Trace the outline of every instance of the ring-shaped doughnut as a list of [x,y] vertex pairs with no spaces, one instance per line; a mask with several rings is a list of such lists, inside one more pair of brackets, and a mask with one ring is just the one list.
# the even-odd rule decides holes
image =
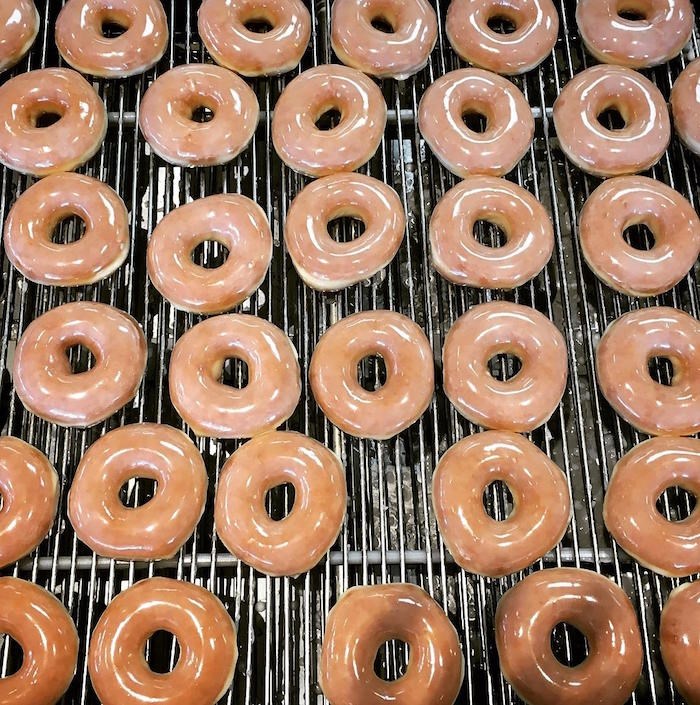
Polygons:
[[[691,435],[700,432],[700,323],[693,317],[681,310],[659,306],[628,312],[616,320],[607,328],[598,345],[596,356],[596,369],[601,392],[614,410],[625,420],[643,433],[661,436]],[[648,363],[655,357],[667,358],[674,367],[670,387],[660,383],[651,377]]]
[[[272,256],[272,236],[266,214],[253,200],[237,194],[221,194],[205,197],[175,208],[158,223],[149,240],[147,251],[147,267],[150,279],[161,295],[177,308],[191,312],[208,314],[226,312],[239,304],[255,292],[265,278]],[[210,268],[200,266],[193,261],[192,254],[196,247],[206,241],[217,241],[229,251],[226,261],[218,267]]]
[[33,0],[6,0],[0,7],[0,72],[13,66],[24,57],[34,42],[39,30],[40,18]]
[[[531,109],[520,90],[507,79],[482,69],[467,68],[449,72],[432,83],[424,93],[419,106],[418,121],[421,134],[440,163],[451,172],[463,178],[476,173],[502,177],[513,169],[528,150],[534,135],[534,120]],[[465,116],[481,116],[487,122],[482,132],[471,129],[464,121]]]
[[[396,254],[404,236],[405,216],[402,204],[396,192],[386,184],[366,175],[355,173],[340,173],[314,180],[296,196],[289,208],[284,226],[284,237],[286,248],[299,275],[307,285],[317,290],[328,291],[338,290],[367,279],[388,265]],[[328,231],[329,221],[346,216],[360,219],[365,227],[364,232],[349,242],[339,242],[332,238]]]
[[[324,413],[332,423],[351,436],[381,440],[393,437],[413,424],[426,410],[434,394],[434,370],[432,350],[424,332],[415,322],[400,313],[384,310],[358,312],[346,317],[334,324],[324,333],[313,351],[309,372],[309,378],[314,398]],[[363,388],[358,379],[358,365],[365,357],[380,355],[386,366],[386,382],[373,392]]]
[[[84,301],[65,304],[50,310],[30,323],[22,335],[15,351],[13,379],[16,393],[26,408],[35,415],[62,426],[87,427],[103,421],[133,399],[140,385],[146,366],[147,349],[145,337],[138,323],[129,315],[113,307],[101,303]],[[73,374],[67,352],[70,348],[77,345],[87,347],[96,360],[90,370]]]
[[[88,658],[88,666],[92,685],[102,705],[138,705],[148,702],[164,705],[212,705],[219,701],[231,684],[238,655],[235,626],[221,601],[205,588],[187,582],[161,577],[153,577],[138,582],[114,598],[101,616],[91,637]],[[180,648],[180,656],[174,668],[169,673],[156,673],[150,669],[144,657],[144,651],[148,638],[158,630],[168,631],[176,637]]]
[[700,59],[696,59],[686,67],[673,84],[670,97],[670,105],[676,132],[687,148],[697,155],[700,155],[700,122],[697,118],[700,113]]
[[[272,122],[272,140],[277,153],[284,163],[294,170],[313,177],[323,176],[343,171],[352,171],[366,163],[375,154],[383,137],[387,114],[386,103],[379,87],[369,78],[355,69],[338,65],[323,65],[308,70],[293,79],[284,89],[275,106]],[[315,124],[324,114],[335,109],[340,115],[339,123],[330,129],[321,129]]]
[[[464,675],[464,661],[456,631],[439,605],[420,587],[406,582],[380,585],[353,587],[343,593],[328,615],[319,664],[319,683],[326,698],[334,705],[385,705],[389,702],[417,705],[452,705],[458,696]],[[375,674],[374,663],[378,650],[387,640],[398,639],[409,644],[410,658],[404,675],[393,681],[385,681]]]

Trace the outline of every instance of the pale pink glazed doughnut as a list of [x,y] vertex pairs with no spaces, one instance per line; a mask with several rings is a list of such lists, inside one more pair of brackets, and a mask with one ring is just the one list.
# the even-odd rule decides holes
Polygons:
[[[276,103],[272,123],[272,137],[275,150],[284,163],[294,170],[313,177],[323,176],[343,171],[352,171],[366,163],[374,155],[383,137],[387,114],[386,103],[379,87],[369,78],[355,69],[338,65],[322,65],[303,72],[286,86]],[[338,124],[330,130],[319,129],[315,123],[330,110],[337,110],[341,116]]]
[[[404,236],[405,224],[405,213],[399,197],[391,187],[371,177],[356,173],[340,173],[314,180],[296,196],[289,208],[284,227],[285,244],[296,270],[307,285],[317,290],[328,291],[338,290],[367,279],[388,265],[396,254]],[[330,236],[328,226],[331,220],[347,216],[360,219],[365,227],[364,233],[349,242],[338,242]]]
[[[505,78],[481,69],[460,69],[446,74],[430,85],[420,101],[418,119],[420,132],[432,151],[445,168],[462,178],[475,174],[502,176],[511,171],[528,150],[534,136],[534,121],[531,108],[518,88]],[[487,119],[484,132],[473,131],[464,123],[464,116],[477,115]]]
[[[71,173],[62,173],[49,176],[33,185],[21,194],[8,214],[4,230],[5,251],[12,264],[30,281],[48,285],[75,286],[91,284],[107,277],[120,267],[128,255],[130,240],[128,211],[119,195],[106,184],[86,175]],[[66,244],[53,242],[52,237],[55,229],[62,220],[73,215],[79,217],[86,227],[80,240]]]
[[[274,75],[289,72],[298,65],[307,47],[311,33],[311,21],[308,9],[300,0],[203,0],[198,13],[198,31],[206,48],[217,63],[246,76]],[[271,29],[265,32],[255,32],[245,27],[248,22],[266,22]]]
[[[268,321],[246,314],[229,314],[208,319],[188,330],[176,343],[171,358],[169,372],[169,384],[171,401],[180,415],[198,435],[222,438],[248,438],[259,433],[277,428],[291,416],[299,400],[301,392],[300,372],[296,350],[284,332]],[[248,384],[240,389],[223,384],[221,380],[224,362],[231,357],[244,360],[248,368]]]
[[[333,50],[343,63],[371,75],[383,78],[405,79],[419,71],[426,65],[437,38],[437,18],[434,10],[426,0],[335,0],[332,6],[331,25],[331,43]],[[374,27],[371,22],[380,20],[392,27],[390,33]]]
[[[640,73],[624,67],[599,65],[585,70],[578,74],[565,85],[554,104],[553,119],[562,151],[577,167],[593,175],[605,177],[635,173],[649,169],[661,158],[669,143],[671,131],[670,120],[665,100],[656,86]],[[617,110],[626,124],[622,129],[610,129],[597,119],[607,110]]]
[[[488,176],[471,176],[459,183],[441,198],[432,213],[429,230],[432,263],[440,274],[453,283],[474,287],[511,289],[520,286],[536,276],[547,265],[553,251],[554,239],[552,224],[544,207],[533,195],[518,185],[500,178]],[[505,233],[506,243],[501,247],[494,248],[480,243],[474,236],[474,227],[478,220],[485,220],[498,226]]]
[[[40,177],[53,173],[73,170],[87,161],[98,151],[105,137],[107,126],[107,116],[104,104],[92,86],[78,73],[70,69],[46,68],[17,75],[0,87],[0,163],[16,171]],[[58,116],[57,121],[45,127],[36,125],[46,115]]]
[[[167,49],[169,35],[166,15],[160,0],[68,0],[60,12],[55,24],[55,37],[56,45],[63,59],[74,68],[83,73],[108,78],[126,77],[142,73],[156,64]],[[126,31],[115,37],[104,36],[103,29],[104,23],[114,23]]]
[[[542,314],[527,306],[500,301],[473,306],[456,321],[446,336],[443,351],[444,392],[460,414],[475,424],[487,428],[527,432],[545,423],[557,408],[565,390],[568,373],[567,353],[564,338],[552,322]],[[498,354],[510,354],[519,358],[522,366],[515,376],[505,381],[496,379],[491,375],[488,364],[490,359]]]
[[[609,286],[631,296],[654,296],[669,290],[685,277],[696,261],[700,252],[700,221],[692,205],[679,193],[659,181],[640,176],[614,177],[600,185],[588,198],[580,214],[579,233],[583,255],[594,273]],[[645,224],[654,235],[654,245],[648,250],[635,249],[624,240],[623,233],[626,228],[638,224]]]
[[[147,252],[147,269],[152,282],[165,299],[178,308],[197,313],[220,313],[231,309],[246,299],[260,286],[266,275],[272,255],[272,236],[265,212],[253,201],[238,194],[220,194],[199,199],[181,206],[168,213],[157,225],[149,240]],[[217,241],[229,250],[225,263],[215,268],[201,267],[193,261],[192,254],[196,247],[204,241]]]
[[13,66],[27,53],[34,42],[38,33],[40,17],[33,0],[5,0],[0,6],[0,72]]
[[[476,66],[501,74],[511,75],[524,73],[538,66],[551,52],[558,36],[559,22],[558,13],[551,0],[494,0],[487,2],[480,0],[452,0],[448,9],[445,28],[448,39],[455,52],[466,61]],[[489,20],[508,20],[514,27],[514,32],[500,33],[490,29]]]
[[[145,370],[147,350],[145,337],[137,322],[128,314],[102,303],[84,301],[64,304],[49,311],[30,323],[22,335],[15,351],[13,381],[18,397],[29,411],[51,422],[64,426],[87,427],[103,421],[122,407],[135,396]],[[86,372],[73,373],[67,353],[70,347],[80,345],[89,349],[95,359],[95,365]]]
[[677,133],[688,149],[700,156],[700,121],[697,117],[700,113],[700,59],[696,59],[688,65],[676,80],[671,91],[670,104],[675,128]]
[[[153,151],[167,162],[181,166],[209,166],[227,163],[244,150],[252,138],[258,123],[259,109],[256,95],[240,77],[227,69],[209,64],[190,64],[178,66],[161,75],[148,88],[142,99],[139,118],[140,129]],[[207,108],[213,115],[209,121],[199,123],[196,111]]]
[[[413,424],[427,409],[434,393],[434,374],[432,350],[424,332],[415,322],[400,313],[384,310],[359,312],[342,319],[330,327],[323,335],[314,349],[310,364],[309,379],[315,400],[331,422],[350,435],[381,440],[393,437]],[[374,391],[364,390],[358,379],[358,365],[364,358],[373,355],[381,356],[386,366],[386,382]]]

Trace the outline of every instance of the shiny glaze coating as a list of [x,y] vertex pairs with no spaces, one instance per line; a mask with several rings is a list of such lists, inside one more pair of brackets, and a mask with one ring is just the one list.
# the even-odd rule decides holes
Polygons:
[[[150,279],[161,295],[179,309],[199,313],[220,313],[231,309],[246,299],[260,286],[266,275],[272,255],[272,235],[265,213],[253,200],[237,194],[218,194],[199,199],[176,208],[170,212],[158,223],[149,240],[147,252],[147,266]],[[193,261],[192,254],[196,247],[204,241],[216,241],[228,249],[229,253],[225,263],[215,268],[202,267]]]
[[[12,264],[29,280],[46,285],[75,286],[91,284],[110,275],[123,263],[128,254],[130,241],[129,216],[124,203],[117,193],[106,184],[86,175],[71,173],[61,173],[49,176],[33,185],[21,194],[8,214],[4,230],[5,251]],[[70,216],[78,216],[86,227],[80,240],[67,244],[52,242],[52,236],[59,223]]]
[[[217,63],[246,76],[276,75],[290,71],[298,65],[307,47],[311,33],[311,21],[308,9],[300,0],[203,0],[198,13],[198,32],[208,51]],[[244,26],[251,21],[266,21],[271,27],[270,31],[262,33],[251,31]]]
[[[83,73],[108,78],[126,77],[142,73],[157,63],[166,50],[169,38],[167,19],[160,0],[68,0],[60,12],[55,24],[55,37],[56,45],[63,59],[74,68]],[[105,37],[102,30],[104,22],[112,22],[126,29],[121,35],[114,37]]]
[[[475,174],[503,176],[514,168],[529,148],[534,134],[534,121],[530,107],[520,90],[505,78],[481,69],[461,69],[445,74],[430,85],[420,101],[418,119],[420,132],[436,157],[449,171],[463,178]],[[473,131],[465,123],[462,116],[474,113],[486,117],[486,128],[484,132]]]
[[[446,337],[443,350],[443,369],[445,393],[460,414],[479,426],[519,432],[528,432],[545,423],[557,407],[565,390],[568,371],[566,347],[563,337],[553,323],[542,314],[527,306],[500,301],[474,305],[455,322]],[[519,357],[522,366],[518,373],[509,380],[503,381],[492,377],[488,366],[489,360],[500,352]]]
[[[480,0],[452,0],[448,9],[445,30],[451,46],[458,55],[473,65],[501,74],[511,75],[524,73],[538,66],[551,52],[558,36],[559,22],[558,13],[551,0],[498,0],[491,2]],[[516,27],[513,32],[505,34],[492,30],[487,23],[493,18],[506,18]]]
[[[605,177],[636,173],[650,168],[661,158],[670,140],[670,120],[665,100],[656,86],[640,73],[623,67],[598,65],[587,69],[578,74],[565,85],[554,104],[553,119],[562,151],[577,167],[593,175]],[[608,109],[617,110],[625,121],[623,129],[610,130],[598,121],[598,116]]]
[[[275,149],[282,161],[294,170],[313,177],[323,176],[343,171],[352,171],[366,163],[375,153],[382,139],[386,122],[386,103],[379,87],[368,77],[354,69],[338,65],[322,65],[308,70],[293,79],[285,88],[276,103],[272,121],[272,138]],[[335,108],[341,115],[339,123],[330,130],[319,129],[315,123],[325,113]]]
[[[30,323],[22,335],[15,351],[13,379],[17,395],[28,410],[44,419],[62,426],[87,427],[103,421],[122,407],[135,396],[145,370],[147,353],[146,340],[138,323],[129,315],[113,307],[100,303],[84,301],[68,303],[50,310]],[[70,347],[80,345],[89,349],[95,359],[95,364],[85,372],[73,373],[67,353]]]
[[2,501],[0,512],[0,568],[14,563],[32,551],[38,546],[48,533],[55,519],[58,501],[58,476],[50,462],[39,450],[17,438],[5,436],[0,438],[0,497]]
[[[689,41],[694,24],[693,12],[690,0],[579,0],[576,7],[576,19],[580,35],[588,51],[599,61],[634,68],[645,68],[665,63],[680,53],[684,45]],[[622,11],[639,13],[642,17],[638,19],[630,19],[619,16]]]
[[696,59],[688,65],[678,77],[673,86],[670,97],[670,105],[676,132],[688,149],[700,156],[700,121],[697,117],[700,113],[700,59]]
[[[323,335],[314,349],[310,365],[309,377],[314,399],[331,422],[350,435],[381,440],[393,437],[413,424],[427,409],[434,393],[434,372],[432,351],[424,331],[408,317],[393,311],[377,310],[359,312],[342,319],[330,327]],[[374,391],[365,391],[358,379],[358,365],[364,358],[373,355],[382,356],[386,367],[386,382]]]
[[[331,705],[385,705],[392,702],[407,705],[453,705],[461,688],[464,672],[464,662],[457,633],[440,606],[420,587],[406,582],[380,585],[354,587],[345,591],[328,615],[319,664],[319,684]],[[375,675],[374,662],[378,650],[387,640],[400,639],[409,645],[410,655],[405,674],[397,680],[387,682]]]
[[[495,617],[496,641],[502,674],[523,700],[531,705],[562,703],[569,705],[623,705],[632,693],[640,677],[642,665],[642,646],[636,614],[631,602],[623,590],[610,580],[592,571],[575,568],[555,568],[541,570],[526,577],[505,593],[498,604]],[[574,667],[565,666],[553,655],[550,642],[552,630],[560,622],[569,623],[583,633],[588,641],[589,653],[583,662]]]
[[[433,505],[441,536],[456,562],[468,572],[497,578],[522,570],[556,546],[564,535],[571,516],[571,506],[567,482],[561,469],[538,448],[523,436],[507,431],[487,431],[469,436],[450,447],[440,460],[433,476]],[[485,511],[483,495],[488,486],[498,480],[506,484],[513,498],[513,510],[504,520],[496,521]]]
[[[229,314],[205,320],[187,331],[176,343],[171,358],[169,372],[169,385],[171,401],[181,416],[198,435],[221,438],[247,438],[264,431],[275,429],[291,416],[299,400],[301,392],[300,371],[296,351],[285,333],[268,321],[246,314]],[[248,368],[248,384],[240,389],[226,385],[220,382],[224,363],[229,357],[243,360]]]
[[[650,435],[691,435],[700,431],[700,323],[690,315],[680,310],[667,307],[652,307],[623,314],[607,328],[598,345],[596,356],[596,369],[601,392],[615,411],[625,420],[639,430]],[[673,366],[672,384],[668,386],[656,382],[649,373],[648,361],[656,356],[668,358]]]
[[[551,256],[554,244],[553,228],[546,210],[534,196],[518,185],[500,178],[488,176],[472,176],[463,180],[442,197],[434,209],[430,221],[429,233],[433,266],[443,277],[454,283],[473,287],[510,289],[520,286],[534,277],[545,267]],[[501,247],[494,248],[480,243],[474,236],[474,226],[478,220],[486,220],[498,226],[505,233],[506,243]]]
[[[68,499],[68,516],[79,539],[99,555],[122,560],[154,560],[172,557],[192,534],[204,510],[207,493],[208,478],[203,460],[194,444],[184,433],[169,426],[151,423],[140,423],[114,429],[97,440],[82,457],[73,480]],[[156,480],[154,497],[141,506],[135,508],[125,507],[120,498],[120,488],[134,477]]]
[[[335,0],[332,5],[331,26],[331,43],[333,50],[343,63],[373,76],[403,80],[416,73],[426,65],[437,38],[437,18],[434,10],[426,0]],[[371,22],[379,17],[393,27],[393,32],[385,32],[375,28]]]
[[[175,67],[160,76],[148,88],[142,99],[139,117],[140,128],[146,140],[154,152],[167,162],[182,166],[213,166],[227,163],[244,150],[252,138],[258,123],[259,109],[256,95],[240,77],[225,68],[209,64],[189,64]],[[213,112],[212,120],[200,123],[192,117],[199,108],[206,108]]]
[[[405,224],[405,213],[397,193],[386,184],[366,175],[355,173],[338,173],[313,181],[298,194],[290,205],[284,225],[284,237],[286,248],[300,276],[309,287],[324,291],[338,290],[367,279],[388,265],[396,254],[404,236]],[[365,227],[364,232],[349,242],[338,242],[329,233],[329,222],[344,215],[360,219]]]
[[[88,659],[88,666],[92,684],[102,705],[143,705],[148,702],[163,705],[215,705],[231,684],[238,655],[235,626],[224,606],[217,597],[207,590],[191,583],[162,577],[153,577],[138,582],[114,598],[100,618],[91,637]],[[159,629],[175,634],[180,648],[180,656],[173,670],[164,674],[152,672],[144,656],[145,645],[150,636]]]
[[[216,495],[215,516],[217,534],[230,552],[259,571],[272,576],[297,575],[312,569],[333,545],[341,529],[346,510],[347,498],[344,468],[336,455],[316,440],[295,432],[272,431],[257,436],[243,445],[231,455],[222,468]],[[290,512],[281,520],[272,520],[265,507],[267,492],[273,488],[289,482],[295,489],[294,502]]]
[[65,608],[53,594],[34,584],[12,577],[0,577],[0,634],[7,634],[20,644],[23,651],[23,660],[21,668],[11,676],[0,678],[0,701],[5,705],[55,705],[69,687],[76,671],[79,641],[75,625]]
[[700,512],[694,512],[683,521],[670,521],[657,510],[656,501],[667,488],[679,486],[696,495],[700,495],[700,440],[689,438],[667,438],[650,439],[633,448],[616,464],[605,495],[604,506],[604,519],[606,527],[621,547],[643,565],[663,575],[678,577],[700,572]]
[[[700,221],[693,207],[681,194],[659,181],[640,176],[624,176],[610,179],[599,186],[588,198],[580,214],[579,230],[582,252],[589,266],[600,279],[616,290],[631,296],[654,296],[669,290],[685,277],[696,261],[700,252]],[[637,224],[645,224],[654,235],[654,245],[648,250],[635,249],[623,239],[624,229]]]
[[[99,149],[105,137],[107,126],[107,116],[104,104],[92,86],[78,73],[70,69],[46,68],[19,74],[0,86],[0,163],[19,172],[40,177],[56,172],[71,171],[88,161]],[[36,120],[44,114],[60,115],[60,119],[46,127],[36,127]]]
[[0,72],[13,66],[26,54],[34,42],[39,28],[40,18],[33,0],[5,0],[0,6]]

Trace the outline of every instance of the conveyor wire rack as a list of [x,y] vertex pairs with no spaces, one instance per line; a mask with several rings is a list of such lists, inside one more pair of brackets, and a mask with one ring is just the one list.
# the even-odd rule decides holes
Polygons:
[[[535,143],[510,177],[538,197],[552,216],[556,242],[552,261],[534,281],[510,293],[462,288],[448,284],[430,267],[427,240],[428,219],[438,199],[457,182],[429,152],[416,127],[417,103],[432,80],[462,65],[445,39],[444,25],[447,0],[436,2],[441,34],[428,66],[411,80],[381,84],[390,111],[385,137],[374,159],[362,170],[394,186],[407,211],[406,239],[393,263],[373,279],[336,294],[319,294],[303,286],[283,248],[282,227],[289,204],[307,181],[284,166],[272,150],[270,120],[279,93],[294,75],[251,82],[260,101],[261,119],[250,148],[224,168],[186,169],[169,166],[152,154],[136,127],[141,97],[154,76],[182,63],[211,61],[196,32],[197,0],[165,0],[172,41],[157,68],[132,79],[94,82],[110,113],[105,145],[83,170],[111,185],[122,195],[130,212],[132,245],[128,261],[107,280],[92,286],[68,289],[39,286],[22,279],[1,253],[0,318],[0,431],[21,437],[46,453],[62,476],[59,516],[50,534],[31,557],[3,571],[43,585],[60,597],[75,620],[81,639],[78,671],[63,703],[97,703],[85,667],[89,635],[109,600],[136,580],[157,574],[206,585],[225,603],[237,625],[240,654],[232,687],[222,703],[322,703],[316,667],[327,613],[340,594],[350,586],[404,580],[422,585],[442,605],[459,632],[467,666],[460,703],[510,703],[519,701],[499,673],[493,630],[496,601],[520,576],[489,581],[461,571],[447,555],[438,535],[430,500],[432,474],[439,456],[460,438],[477,430],[455,414],[440,385],[440,355],[446,332],[458,316],[477,302],[504,298],[535,307],[551,318],[566,337],[570,377],[564,398],[550,422],[530,436],[565,471],[574,499],[573,519],[560,546],[532,569],[559,565],[588,567],[616,580],[633,600],[642,628],[645,657],[642,677],[631,703],[680,703],[661,662],[658,641],[659,610],[674,583],[642,568],[613,544],[602,522],[602,494],[615,461],[642,439],[613,413],[598,391],[594,373],[594,350],[604,327],[627,310],[662,303],[699,315],[698,266],[672,291],[650,302],[624,297],[601,285],[583,263],[577,237],[577,213],[597,182],[565,161],[552,125],[551,108],[561,86],[591,62],[578,37],[572,1],[560,5],[560,37],[552,54],[539,68],[514,81],[527,96],[536,120]],[[239,443],[195,438],[211,477],[207,510],[195,534],[174,560],[161,563],[120,563],[98,558],[76,539],[66,515],[66,495],[77,464],[87,447],[108,429],[144,420],[184,427],[168,398],[167,369],[174,342],[201,318],[174,310],[149,284],[145,264],[146,242],[155,224],[176,206],[209,194],[236,191],[257,200],[271,221],[275,244],[272,266],[260,290],[240,307],[285,329],[298,350],[303,378],[302,400],[286,427],[309,434],[336,450],[346,466],[349,500],[347,521],[329,557],[307,575],[276,580],[257,573],[224,551],[213,530],[213,496],[220,466]],[[142,323],[149,345],[148,369],[136,400],[105,423],[88,430],[60,429],[25,412],[12,389],[12,357],[19,336],[34,318],[65,301],[99,300],[126,310]],[[438,382],[435,398],[419,423],[389,442],[360,441],[343,435],[326,421],[310,394],[307,376],[311,351],[323,332],[334,322],[356,310],[390,308],[408,315],[424,327],[433,348]],[[684,194],[697,209],[700,198],[700,163],[674,140],[652,175]],[[30,69],[61,65],[52,34],[61,2],[38,0],[43,26],[29,56],[0,80]],[[299,70],[336,60],[329,46],[329,1],[319,0],[311,6],[314,34]],[[697,30],[682,56],[648,73],[667,98],[674,79],[699,50]],[[172,636],[158,632],[151,640],[147,656],[154,669],[167,670],[178,656]],[[377,656],[377,672],[392,679],[403,673],[407,656],[405,646],[391,641]],[[2,219],[31,180],[1,169],[0,212]],[[563,659],[580,660],[585,644],[572,629],[556,629],[553,644]],[[674,488],[662,496],[660,508],[668,517],[683,518],[692,510],[693,498]],[[0,648],[0,676],[18,668],[19,648],[8,637]],[[509,496],[502,486],[491,486],[485,501],[496,518],[508,511]],[[124,489],[124,499],[131,507],[146,502],[154,488],[140,479]],[[202,264],[215,265],[225,255],[220,245],[208,243],[197,254]],[[361,368],[364,384],[381,382],[381,363],[375,359]],[[283,490],[272,495],[270,511],[279,517],[292,498]],[[357,235],[358,224],[343,219],[334,226],[339,239]],[[79,235],[78,222],[63,221],[57,237],[69,241]],[[234,362],[225,369],[232,384],[243,384],[247,372]],[[495,376],[511,373],[513,361],[504,357],[493,364]],[[89,353],[74,349],[74,369],[86,369]],[[487,227],[478,233],[485,243],[498,244],[499,232]],[[648,234],[639,229],[630,235],[642,248]],[[670,371],[661,366],[653,371],[662,382]]]

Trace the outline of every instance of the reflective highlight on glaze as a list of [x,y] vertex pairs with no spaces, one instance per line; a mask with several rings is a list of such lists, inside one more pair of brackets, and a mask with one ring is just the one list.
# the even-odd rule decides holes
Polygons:
[[[323,65],[308,70],[296,77],[286,86],[276,103],[272,121],[272,139],[276,152],[285,164],[294,170],[312,177],[329,175],[337,172],[352,171],[366,163],[375,153],[382,139],[386,122],[386,104],[380,89],[371,79],[354,69],[338,65]],[[335,109],[341,114],[340,122],[330,130],[319,129],[315,123],[326,112]]]
[[[103,421],[122,407],[135,396],[145,370],[147,353],[145,337],[138,323],[129,315],[113,307],[100,303],[83,301],[68,303],[50,310],[30,323],[22,335],[15,352],[13,379],[16,393],[26,408],[35,415],[62,426],[87,427]],[[70,347],[80,345],[89,349],[95,359],[95,364],[85,372],[73,373],[67,353]]]
[[[406,583],[394,583],[382,585],[354,587],[345,591],[328,615],[319,664],[319,684],[331,705],[385,705],[390,702],[405,705],[452,705],[457,698],[464,675],[464,661],[456,631],[438,604],[419,586]],[[408,643],[410,650],[409,662],[403,677],[393,681],[385,681],[375,674],[374,663],[377,652],[384,642],[392,639],[398,639]]]
[[[506,592],[498,604],[495,617],[496,641],[502,673],[522,699],[531,705],[566,703],[570,705],[623,705],[632,693],[640,677],[642,665],[642,646],[636,614],[626,593],[609,579],[591,571],[574,568],[544,569],[527,576]],[[589,654],[583,662],[573,668],[559,662],[552,652],[550,639],[554,627],[561,622],[570,623],[585,635],[589,645]]]
[[[522,187],[503,179],[487,176],[473,176],[465,179],[443,196],[434,208],[430,221],[429,233],[433,266],[443,277],[454,283],[471,287],[512,289],[525,283],[537,275],[546,265],[552,254],[554,242],[553,228],[547,212],[538,200]],[[500,247],[490,247],[479,242],[474,236],[474,226],[478,220],[486,220],[498,226],[505,233],[506,243]]]
[[[601,392],[612,407],[622,418],[639,430],[650,435],[691,435],[700,431],[700,322],[681,310],[660,306],[633,311],[622,315],[607,328],[598,345],[596,356],[596,369]],[[648,361],[656,356],[668,358],[673,366],[672,385],[666,386],[655,381],[648,371]]]
[[[336,455],[314,439],[295,432],[272,431],[257,436],[243,445],[231,455],[222,468],[216,495],[215,518],[217,535],[229,551],[255,569],[272,576],[295,576],[312,569],[323,557],[334,543],[341,529],[346,510],[347,498],[344,468]],[[289,482],[295,489],[294,502],[290,512],[281,521],[273,520],[264,507],[268,490]]]
[[[565,390],[568,372],[567,356],[564,338],[554,324],[542,314],[527,306],[501,301],[496,301],[473,306],[457,320],[447,334],[443,350],[444,392],[460,414],[479,426],[519,432],[528,432],[548,421],[561,399]],[[515,376],[505,381],[495,379],[489,371],[488,362],[494,355],[507,353],[519,358],[523,366]]]
[[[665,100],[656,86],[640,73],[623,67],[598,65],[580,72],[565,85],[554,104],[553,118],[560,145],[566,156],[580,169],[596,176],[605,177],[636,173],[650,168],[661,158],[670,141],[670,120]],[[609,109],[617,110],[625,121],[623,129],[610,130],[598,121],[598,115]]]
[[[398,195],[391,187],[369,176],[355,173],[340,173],[319,179],[309,184],[298,194],[290,205],[284,227],[285,244],[294,265],[304,282],[314,289],[325,291],[338,290],[367,279],[388,265],[396,254],[403,240],[405,227],[405,213]],[[365,227],[364,232],[349,242],[337,242],[329,233],[329,222],[344,215],[360,219]]]
[[0,72],[13,66],[24,57],[31,47],[38,33],[40,18],[33,0],[5,0],[0,6]]
[[[164,425],[149,423],[140,423],[114,429],[97,440],[87,451],[80,461],[68,497],[68,516],[79,539],[99,555],[122,560],[158,560],[172,557],[192,534],[204,510],[207,493],[208,478],[202,457],[190,439],[180,431]],[[129,480],[137,477],[155,480],[157,484],[154,496],[144,505],[134,508],[125,507],[120,498],[120,489]]]
[[[206,589],[187,582],[161,577],[153,577],[138,582],[114,598],[100,618],[91,637],[88,664],[91,681],[102,705],[142,705],[156,702],[162,705],[215,705],[230,686],[238,656],[235,626],[220,599]],[[180,648],[180,658],[170,673],[154,673],[144,658],[145,645],[149,637],[159,629],[175,634]]]
[[[475,174],[503,176],[514,168],[529,148],[534,134],[534,121],[530,107],[520,90],[505,78],[480,69],[462,69],[446,73],[429,86],[420,101],[418,119],[421,134],[440,163],[451,172],[463,178]],[[464,123],[463,115],[475,113],[486,117],[486,127],[484,132],[473,131]]]
[[[432,350],[423,330],[409,318],[393,311],[377,310],[355,313],[337,322],[323,334],[313,352],[310,365],[309,378],[315,400],[329,420],[343,431],[353,436],[381,440],[393,437],[413,424],[427,409],[434,393],[434,374]],[[358,379],[358,365],[364,358],[373,355],[381,356],[386,366],[386,383],[372,391],[364,390]]]
[[670,105],[676,132],[688,149],[700,156],[700,121],[698,117],[700,113],[700,59],[696,59],[688,65],[678,77],[673,86],[670,97]]
[[[219,313],[230,310],[255,292],[266,276],[272,255],[272,236],[265,212],[253,201],[238,194],[220,194],[199,199],[176,208],[159,221],[149,240],[147,252],[147,266],[150,279],[161,295],[179,309],[197,313]],[[196,247],[206,241],[218,242],[230,251],[223,265],[214,268],[202,267],[193,261],[192,254]]]

